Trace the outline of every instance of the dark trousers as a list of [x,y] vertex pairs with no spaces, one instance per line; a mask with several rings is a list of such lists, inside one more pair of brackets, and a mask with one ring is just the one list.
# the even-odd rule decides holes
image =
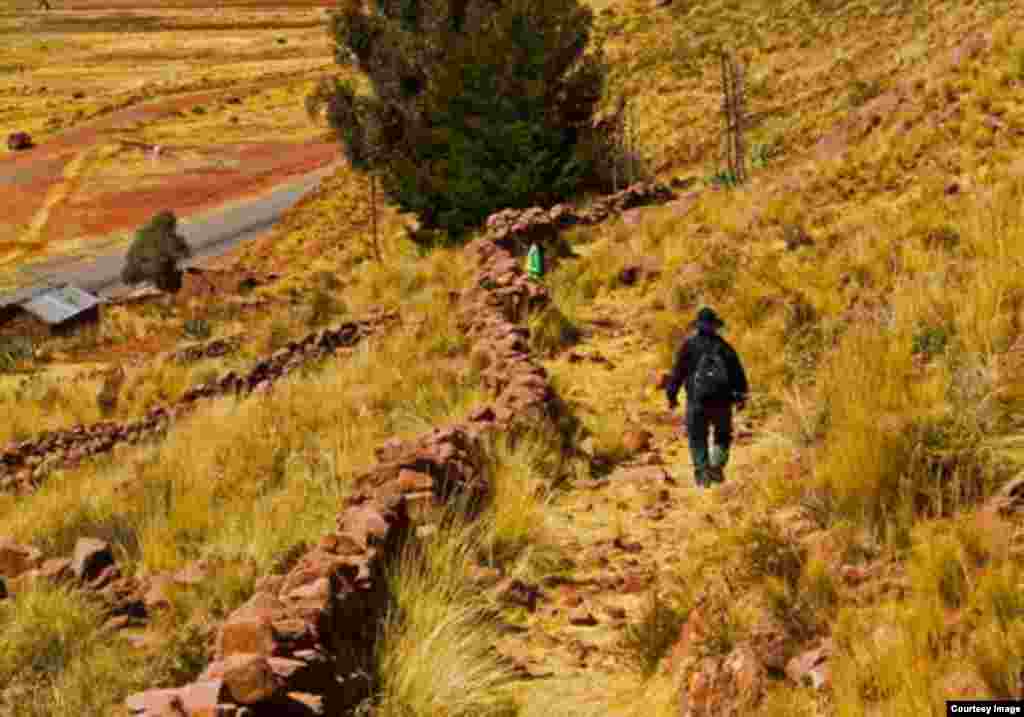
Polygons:
[[702,404],[695,401],[687,401],[686,412],[686,422],[689,446],[697,483],[703,483],[708,474],[709,462],[709,431],[713,427],[716,446],[727,452],[732,442],[732,402],[727,400],[709,401]]

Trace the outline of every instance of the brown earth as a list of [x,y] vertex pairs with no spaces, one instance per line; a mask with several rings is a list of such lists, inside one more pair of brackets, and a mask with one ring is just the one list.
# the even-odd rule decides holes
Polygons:
[[[121,192],[121,186],[85,200],[78,193],[87,188],[63,175],[71,161],[109,141],[112,134],[124,128],[156,121],[199,104],[208,104],[228,93],[238,93],[238,86],[228,90],[191,94],[121,110],[85,124],[42,139],[31,152],[0,155],[0,253],[0,257],[17,258],[11,254],[52,250],[52,243],[80,237],[94,237],[137,226],[160,208],[170,207],[184,216],[267,190],[293,176],[305,174],[329,164],[337,158],[337,146],[332,142],[318,141],[291,144],[282,142],[202,147],[203,154],[238,163],[241,169],[180,171],[158,177],[157,186]],[[32,237],[25,236],[27,227],[43,209],[49,197],[52,205],[39,234]],[[171,156],[177,148],[169,146],[163,150]],[[10,186],[15,191],[1,191]]]
[[309,173],[326,166],[337,159],[338,148],[335,142],[319,142],[307,144],[292,145],[281,143],[219,148],[222,156],[239,159],[243,168],[218,170],[212,169],[169,175],[158,186],[141,189],[105,192],[97,196],[68,201],[51,212],[47,237],[53,241],[74,238],[61,232],[62,228],[77,235],[103,235],[139,225],[161,208],[172,208],[180,216],[186,216],[224,203],[268,190],[292,177]]

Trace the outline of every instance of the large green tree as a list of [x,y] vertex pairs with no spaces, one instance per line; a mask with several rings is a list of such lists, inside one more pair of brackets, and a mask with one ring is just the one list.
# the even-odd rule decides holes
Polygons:
[[426,229],[443,229],[456,238],[499,209],[553,203],[566,199],[593,175],[593,159],[603,151],[590,127],[604,88],[606,68],[601,48],[592,42],[593,14],[577,0],[369,0],[344,0],[330,22],[339,63],[355,65],[369,81],[370,92],[359,94],[351,83],[323,81],[306,105],[312,115],[324,110],[354,166],[377,174],[388,197],[405,211],[413,211]]
[[177,217],[172,211],[166,210],[156,215],[145,225],[138,230],[127,254],[121,277],[126,284],[135,284],[145,281],[153,282],[160,291],[175,293],[182,287],[182,273],[178,263],[192,254],[184,238],[177,231]]

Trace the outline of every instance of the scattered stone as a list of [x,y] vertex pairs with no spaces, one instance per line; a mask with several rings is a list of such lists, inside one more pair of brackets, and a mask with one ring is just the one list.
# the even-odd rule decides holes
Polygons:
[[501,573],[497,569],[485,566],[474,565],[470,567],[468,571],[469,579],[475,584],[479,586],[486,587],[497,584],[501,579]]
[[806,651],[794,657],[787,663],[785,671],[790,680],[801,686],[809,686],[816,690],[825,690],[831,686],[831,673],[828,662],[832,654],[832,644],[830,640],[826,640],[816,648]]
[[130,695],[124,703],[133,714],[149,717],[213,717],[220,717],[219,704],[223,695],[223,684],[219,679],[192,683],[181,688],[173,689],[156,689]]
[[80,538],[76,544],[71,563],[71,568],[74,575],[82,581],[92,581],[99,577],[104,570],[114,564],[114,557],[109,543],[101,540],[90,538]]
[[643,552],[643,548],[642,544],[636,541],[629,540],[621,536],[617,536],[613,541],[613,545],[617,548],[626,552],[633,553]]
[[627,612],[624,607],[611,605],[609,606],[605,606],[605,611],[613,620],[624,620],[627,616]]
[[538,587],[514,578],[506,578],[495,588],[495,598],[500,604],[525,607],[530,612],[535,611],[540,592]]
[[40,566],[42,561],[42,553],[37,549],[19,544],[8,538],[0,538],[0,577],[16,578],[27,571]]
[[569,621],[571,625],[578,626],[593,626],[598,624],[598,620],[589,609],[586,605],[581,605],[569,612]]
[[641,429],[631,429],[624,433],[622,442],[625,449],[632,455],[644,452],[650,450],[652,435],[649,431]]
[[668,481],[670,477],[668,472],[664,467],[655,465],[653,466],[629,467],[619,468],[610,475],[610,480],[618,482],[629,481],[645,482]]

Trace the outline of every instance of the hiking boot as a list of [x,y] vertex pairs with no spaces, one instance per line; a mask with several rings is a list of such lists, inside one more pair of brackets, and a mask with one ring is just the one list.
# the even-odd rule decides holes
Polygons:
[[695,469],[695,483],[698,488],[702,489],[708,487],[708,483],[705,469]]
[[710,455],[710,464],[713,469],[719,470],[723,469],[728,462],[729,458],[729,449],[716,444],[711,448]]
[[724,482],[724,472],[722,467],[716,466],[708,469],[706,478],[705,479],[708,485],[720,484]]

